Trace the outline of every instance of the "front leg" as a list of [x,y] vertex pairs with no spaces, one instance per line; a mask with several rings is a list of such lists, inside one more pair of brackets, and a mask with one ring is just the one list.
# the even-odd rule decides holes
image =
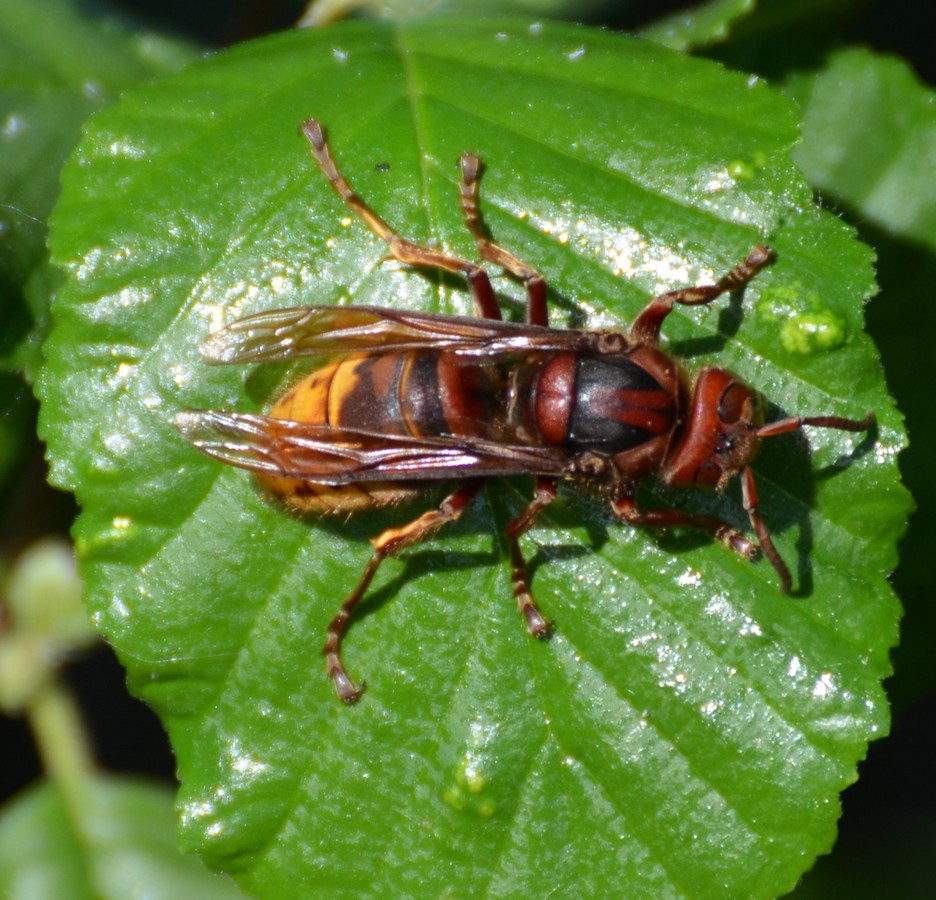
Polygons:
[[633,494],[624,492],[612,498],[611,505],[615,515],[634,525],[658,528],[673,527],[688,527],[708,533],[716,540],[746,559],[753,560],[758,554],[758,545],[741,532],[716,517],[704,516],[693,516],[679,509],[661,508],[646,510],[638,510]]
[[662,324],[675,305],[700,305],[709,303],[724,293],[733,291],[745,285],[765,266],[773,259],[773,252],[767,245],[756,245],[745,261],[736,266],[714,284],[680,289],[663,294],[654,298],[634,321],[629,331],[629,336],[635,344],[656,346],[659,341]]

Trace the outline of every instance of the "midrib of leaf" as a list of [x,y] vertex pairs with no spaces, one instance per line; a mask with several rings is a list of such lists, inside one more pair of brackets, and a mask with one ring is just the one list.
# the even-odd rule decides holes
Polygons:
[[[426,91],[416,70],[413,53],[407,45],[405,37],[405,29],[399,28],[394,31],[393,43],[403,78],[404,94],[410,109],[417,150],[421,183],[419,193],[421,200],[420,206],[425,212],[429,234],[440,232],[436,211],[431,201],[430,183],[431,175],[426,153],[418,151],[429,145],[423,109]],[[441,271],[434,274],[437,283],[441,281]]]

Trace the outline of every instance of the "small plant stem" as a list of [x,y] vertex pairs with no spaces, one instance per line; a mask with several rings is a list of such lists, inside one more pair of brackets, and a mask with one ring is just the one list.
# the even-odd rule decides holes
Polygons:
[[91,798],[95,767],[83,723],[75,700],[57,679],[53,678],[36,692],[27,705],[27,715],[39,753],[48,777],[60,791],[75,825],[80,822]]

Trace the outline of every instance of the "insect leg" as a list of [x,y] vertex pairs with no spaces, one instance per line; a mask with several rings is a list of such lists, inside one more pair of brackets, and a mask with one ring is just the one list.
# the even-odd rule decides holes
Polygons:
[[749,466],[743,466],[740,475],[742,494],[742,502],[759,542],[762,552],[778,574],[780,581],[780,589],[782,593],[789,593],[792,586],[792,578],[789,569],[774,545],[768,529],[759,512],[759,502],[753,473]]
[[315,119],[309,119],[301,125],[300,130],[310,143],[312,154],[332,186],[352,211],[379,237],[387,243],[390,255],[400,262],[409,265],[439,269],[464,276],[482,316],[491,319],[501,319],[501,313],[487,273],[481,266],[405,239],[392,229],[351,187],[338,168],[332,156],[321,125]]
[[644,510],[638,510],[633,496],[629,494],[622,494],[613,498],[611,503],[614,514],[633,525],[653,527],[688,527],[706,532],[730,549],[747,559],[755,558],[758,550],[757,545],[742,533],[716,517],[702,516],[692,516],[679,509],[663,508]]
[[523,513],[508,524],[506,532],[512,567],[512,583],[519,610],[525,620],[528,632],[535,637],[540,638],[547,636],[552,627],[538,609],[529,587],[529,581],[526,563],[519,545],[519,538],[532,527],[538,514],[555,499],[557,491],[555,479],[541,477],[537,479],[534,497]]
[[[780,588],[783,593],[788,593],[792,585],[792,578],[789,569],[774,546],[768,529],[759,512],[759,504],[754,477],[749,466],[744,466],[740,472],[743,506],[747,512],[763,553],[779,575],[781,584]],[[793,416],[767,423],[757,428],[758,438],[770,437],[801,429],[803,426],[822,427],[852,432],[866,432],[874,425],[875,419],[873,413],[868,413],[865,418],[860,420],[834,416],[823,416],[807,417]]]
[[547,291],[545,278],[537,271],[524,263],[504,248],[490,240],[485,232],[478,205],[479,187],[479,178],[482,165],[480,158],[472,154],[464,153],[459,161],[462,172],[462,180],[459,185],[461,204],[466,224],[475,239],[481,257],[502,267],[513,276],[523,281],[527,292],[526,323],[547,326],[548,322]]
[[707,304],[723,294],[731,292],[744,286],[765,266],[773,259],[773,251],[765,245],[756,245],[746,259],[731,270],[714,284],[689,287],[665,293],[653,299],[634,321],[629,332],[630,338],[637,344],[656,345],[659,341],[662,324],[675,305],[694,305]]
[[341,643],[355,609],[365,593],[382,561],[405,547],[420,541],[432,531],[458,519],[482,487],[484,479],[472,479],[461,483],[435,510],[428,511],[404,526],[387,529],[373,541],[373,553],[357,585],[350,595],[344,600],[338,613],[329,624],[324,651],[327,674],[333,682],[338,697],[344,702],[350,704],[355,703],[363,693],[364,685],[358,687],[348,675],[341,658]]

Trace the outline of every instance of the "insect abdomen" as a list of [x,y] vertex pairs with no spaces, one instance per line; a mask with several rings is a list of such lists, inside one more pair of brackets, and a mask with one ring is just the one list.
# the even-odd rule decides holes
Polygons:
[[[356,409],[374,414],[385,408],[381,398],[363,398],[359,395],[368,387],[356,373],[358,365],[368,360],[386,360],[391,357],[346,357],[314,371],[291,389],[270,409],[269,416],[306,423],[337,426]],[[352,512],[373,506],[390,504],[406,500],[418,493],[418,489],[402,483],[379,482],[330,486],[307,480],[264,475],[258,475],[260,482],[273,493],[280,496],[291,506],[305,513]]]
[[[498,413],[502,391],[493,390],[502,381],[498,367],[464,364],[452,355],[439,352],[412,352],[349,356],[316,370],[292,388],[269,412],[271,417],[385,435],[406,435],[416,437],[458,435],[493,437],[497,430],[491,424],[504,418]],[[424,490],[426,485],[403,482],[371,482],[332,486],[306,480],[262,475],[259,480],[269,489],[303,512],[353,511],[367,507],[401,502]]]

